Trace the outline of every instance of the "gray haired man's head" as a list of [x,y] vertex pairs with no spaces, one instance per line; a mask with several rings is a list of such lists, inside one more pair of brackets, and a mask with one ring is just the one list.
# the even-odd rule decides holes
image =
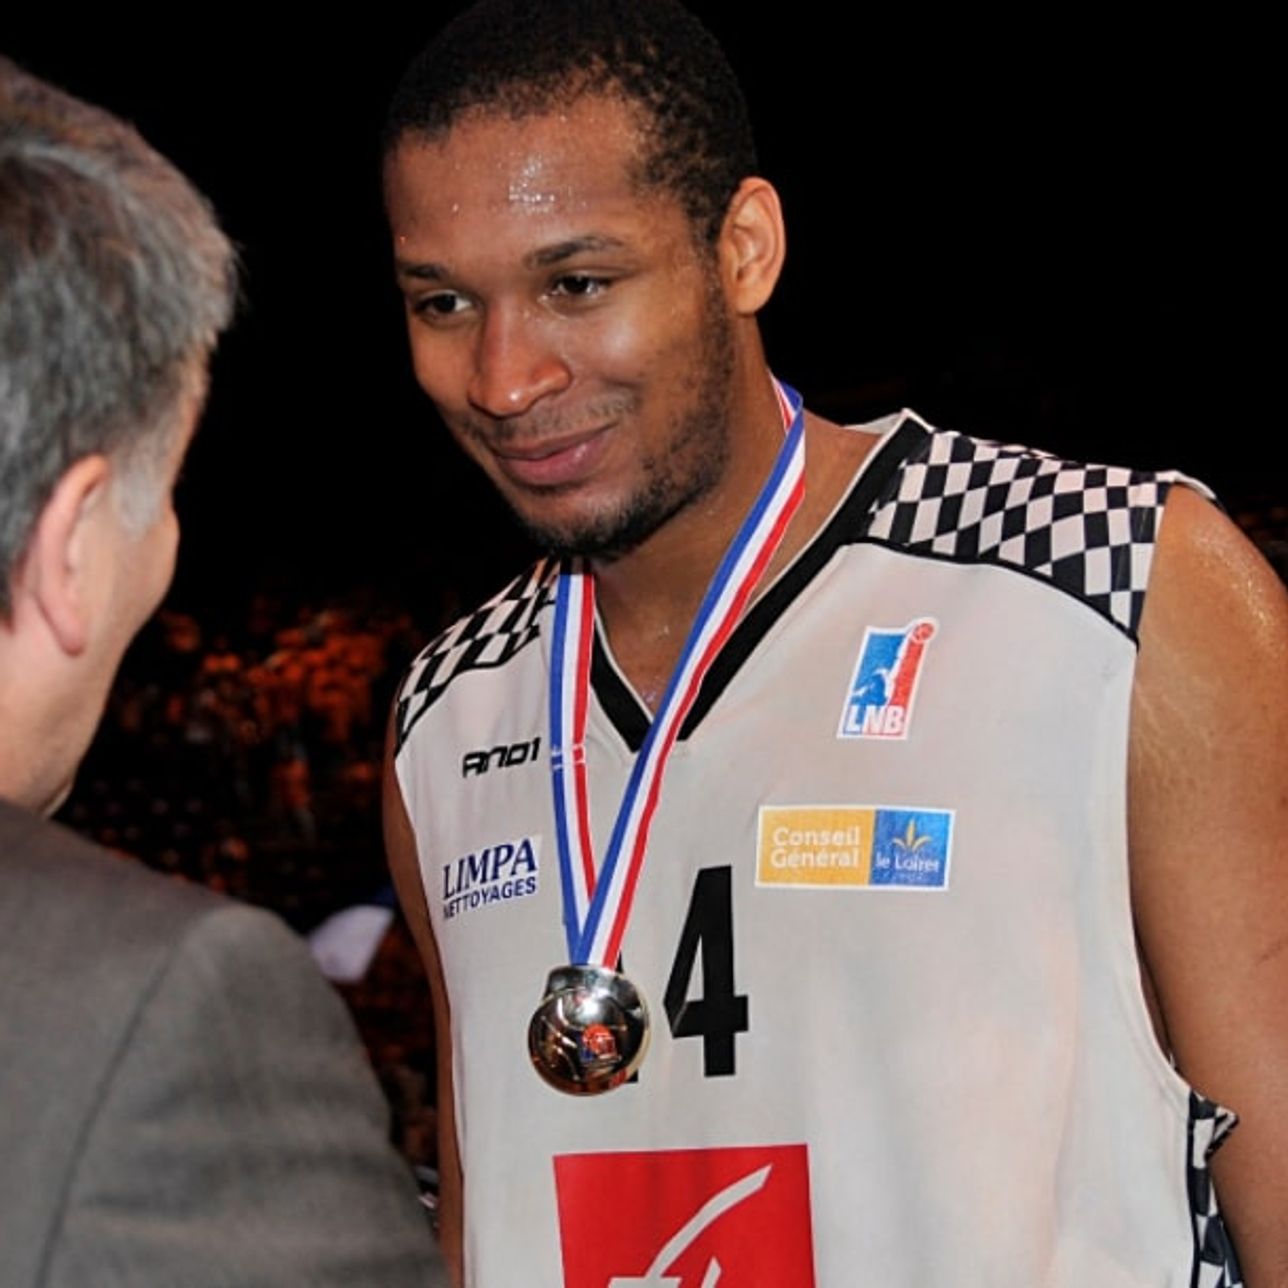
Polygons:
[[11,611],[10,576],[56,483],[75,461],[98,452],[115,460],[121,485],[117,490],[128,521],[145,527],[165,494],[162,468],[184,409],[204,381],[206,360],[232,312],[237,282],[233,252],[203,197],[127,124],[34,78],[0,57],[0,616]]

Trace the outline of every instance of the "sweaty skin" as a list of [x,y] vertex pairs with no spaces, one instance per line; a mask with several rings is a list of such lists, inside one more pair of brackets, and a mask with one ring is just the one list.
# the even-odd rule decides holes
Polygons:
[[1288,598],[1275,575],[1232,524],[1193,492],[1177,487],[1168,498],[1141,628],[1130,740],[1129,827],[1132,897],[1148,981],[1156,991],[1163,1043],[1172,1050],[1182,1073],[1198,1090],[1238,1112],[1241,1124],[1212,1160],[1219,1196],[1249,1285],[1288,1285],[1288,921],[1288,871],[1283,840],[1288,827]]

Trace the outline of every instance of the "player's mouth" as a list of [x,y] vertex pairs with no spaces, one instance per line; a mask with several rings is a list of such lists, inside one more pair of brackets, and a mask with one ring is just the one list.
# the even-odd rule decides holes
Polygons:
[[493,445],[490,450],[501,471],[508,480],[522,487],[534,489],[558,488],[576,484],[591,474],[599,464],[607,448],[609,426],[601,426],[594,429],[535,443]]

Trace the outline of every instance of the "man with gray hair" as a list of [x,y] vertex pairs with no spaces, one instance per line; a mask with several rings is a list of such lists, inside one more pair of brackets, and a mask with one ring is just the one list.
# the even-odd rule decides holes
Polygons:
[[128,126],[0,61],[0,1017],[0,1282],[6,1285],[423,1284],[432,1273],[432,1243],[409,1176],[384,1139],[385,1112],[341,1005],[316,974],[305,950],[274,918],[124,864],[43,819],[62,801],[94,730],[123,651],[171,582],[178,532],[171,491],[203,402],[208,357],[234,306],[234,254],[200,194]]

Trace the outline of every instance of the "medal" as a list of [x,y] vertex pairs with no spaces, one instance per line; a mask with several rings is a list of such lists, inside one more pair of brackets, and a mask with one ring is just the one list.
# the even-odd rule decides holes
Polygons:
[[570,965],[553,970],[529,1027],[529,1054],[538,1073],[551,1086],[575,1096],[607,1091],[628,1080],[643,1059],[648,1041],[648,1012],[638,988],[608,964],[620,962],[622,943],[643,864],[647,840],[667,759],[709,668],[741,616],[804,494],[804,421],[800,396],[774,381],[787,433],[771,472],[713,576],[631,772],[601,868],[596,869],[589,829],[589,804],[584,747],[594,633],[594,582],[586,562],[577,559],[561,570],[556,591],[550,682],[550,759],[561,888]]
[[640,1065],[647,1047],[649,1034],[647,1010],[636,988],[625,976],[605,968],[588,965],[560,967],[550,973],[544,996],[529,1025],[529,1052],[538,1074],[557,1090],[576,1095],[592,1094],[612,1089],[628,1079]]

